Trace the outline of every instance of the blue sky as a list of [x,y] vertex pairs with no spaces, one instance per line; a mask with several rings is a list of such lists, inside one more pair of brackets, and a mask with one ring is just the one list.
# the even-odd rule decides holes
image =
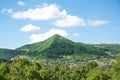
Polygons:
[[106,43],[119,43],[120,45],[120,1],[118,0],[68,0],[18,0],[10,0],[12,1],[5,0],[1,0],[0,3],[0,48],[15,48],[19,47],[23,45],[37,42],[42,41],[55,34],[58,34],[70,39],[74,41],[80,42],[93,44]]

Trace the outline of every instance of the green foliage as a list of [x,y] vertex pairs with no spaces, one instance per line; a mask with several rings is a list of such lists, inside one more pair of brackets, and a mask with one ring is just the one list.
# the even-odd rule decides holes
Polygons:
[[[94,60],[96,59],[100,59],[98,60],[105,58],[106,60],[111,59],[114,59],[116,54],[119,52],[120,52],[120,45],[118,44],[101,44],[97,45],[99,44],[94,45],[81,43],[74,42],[63,37],[56,34],[56,35],[53,36],[42,42],[40,42],[36,43],[23,46],[17,49],[18,50],[24,50],[26,51],[26,55],[37,60],[41,60],[46,61],[51,60],[55,61],[59,59],[59,61],[67,60],[68,61],[75,61],[73,62],[80,61],[89,61],[90,59]],[[65,60],[65,56],[72,56],[72,58],[66,59]],[[108,60],[110,61],[112,60]]]
[[[25,45],[21,47],[14,50],[6,49],[0,49],[0,62],[4,61],[6,58],[6,61],[12,59],[12,58],[21,56],[21,55],[30,57],[30,59],[32,59],[33,61],[33,59],[46,62],[50,61],[51,62],[56,62],[54,61],[58,62],[67,61],[76,63],[83,62],[85,63],[89,61],[90,60],[95,60],[97,59],[99,61],[104,62],[109,64],[112,60],[113,59],[115,59],[115,55],[119,52],[120,52],[120,45],[118,44],[96,44],[96,45],[80,43],[76,42],[74,42],[61,36],[56,34],[44,41],[31,44]],[[69,57],[70,56],[72,57]]]
[[7,79],[0,75],[0,80],[7,80]]
[[[117,56],[116,61],[111,65],[110,63],[111,59],[115,59],[116,54],[119,52],[120,52],[120,45],[118,44],[107,44],[93,45],[81,43],[77,43],[69,40],[65,38],[58,35],[55,35],[44,41],[27,45],[21,47],[14,50],[6,49],[0,49],[0,80],[119,80],[120,78],[120,55]],[[101,61],[109,63],[109,67],[108,64],[102,67],[97,64]],[[32,61],[30,61],[26,58],[24,57],[20,57],[21,55],[30,57]],[[46,62],[46,64],[44,64],[42,63]],[[36,60],[35,62],[34,60],[35,58]],[[40,63],[38,62],[37,61],[40,61]],[[12,62],[11,60],[12,58]]]
[[4,49],[0,49],[0,62],[2,60],[6,60],[4,59],[9,60],[12,58],[16,56],[25,54],[26,52],[22,50],[16,50]]
[[0,65],[0,80],[119,80],[120,78],[119,76],[120,72],[120,56],[119,55],[116,59],[116,62],[113,63],[111,68],[107,69],[106,69],[103,67],[97,66],[99,65],[95,62],[90,62],[83,66],[80,65],[75,67],[71,67],[67,65],[61,64],[62,63],[51,65],[53,64],[47,65],[41,64],[37,62],[32,62],[25,58],[21,58],[15,59],[11,62],[7,63],[6,62],[2,62]]
[[98,64],[95,62],[91,62],[87,63],[87,68],[90,70],[96,67],[98,67]]
[[112,79],[119,80],[120,78],[120,53],[117,57],[115,62],[113,62],[112,66],[114,67],[111,69],[112,77],[113,75]]
[[9,69],[9,67],[7,63],[4,62],[0,64],[0,80],[5,80],[8,79],[4,77],[8,77]]

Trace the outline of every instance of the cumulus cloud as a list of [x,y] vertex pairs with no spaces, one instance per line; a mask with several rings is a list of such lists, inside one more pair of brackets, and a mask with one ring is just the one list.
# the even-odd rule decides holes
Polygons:
[[102,20],[90,20],[89,22],[88,20],[88,25],[94,26],[98,26],[103,25],[108,23],[108,21]]
[[74,33],[73,36],[79,37],[81,35],[78,33]]
[[30,24],[26,25],[20,29],[20,31],[25,32],[29,32],[36,31],[40,30],[40,27]]
[[13,18],[18,19],[22,19],[37,20],[51,20],[53,25],[60,27],[74,27],[79,26],[77,27],[82,26],[86,26],[86,25],[90,26],[88,25],[93,26],[97,26],[106,24],[109,22],[102,20],[97,19],[99,20],[88,20],[90,21],[80,18],[80,17],[68,14],[66,10],[62,9],[64,10],[61,10],[60,6],[59,6],[55,4],[51,4],[49,5],[45,3],[42,5],[40,5],[33,9],[27,9],[29,10],[15,12],[11,14]]
[[25,11],[23,11],[15,12],[12,16],[13,18],[18,19],[23,19],[38,20],[54,20],[54,25],[58,26],[59,27],[65,27],[80,26],[84,26],[85,24],[85,20],[76,16],[68,15],[66,10],[63,10],[61,11],[59,6],[55,4],[47,5],[49,4],[44,4],[40,7],[38,7],[34,9],[29,9]]
[[66,15],[63,19],[57,20],[54,22],[55,25],[59,27],[68,27],[81,26],[85,26],[86,25],[85,20],[76,16]]
[[13,9],[12,8],[8,9],[4,8],[1,10],[1,13],[7,12],[8,13],[13,13]]
[[29,9],[26,11],[15,12],[12,16],[13,18],[20,19],[24,19],[37,20],[49,20],[57,18],[65,15],[66,14],[65,10],[61,11],[59,11],[59,7],[57,5],[53,4],[49,5],[43,6],[42,7],[33,9]]
[[66,36],[68,35],[66,31],[65,30],[57,29],[53,29],[55,28],[49,30],[49,31],[42,34],[32,34],[30,38],[31,39],[31,43],[33,43],[46,40],[47,39],[55,34],[58,34],[65,37]]
[[21,1],[19,1],[16,3],[20,6],[25,6],[25,3]]

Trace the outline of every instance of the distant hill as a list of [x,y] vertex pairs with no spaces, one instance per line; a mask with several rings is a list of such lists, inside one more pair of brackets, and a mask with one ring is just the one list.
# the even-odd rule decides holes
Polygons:
[[3,58],[10,59],[14,57],[22,55],[27,56],[28,56],[32,59],[39,60],[50,60],[50,59],[54,61],[55,60],[61,60],[76,61],[98,59],[104,59],[102,58],[109,59],[114,59],[117,53],[118,54],[120,51],[120,44],[86,44],[82,43],[74,42],[59,35],[56,34],[44,41],[31,44],[25,45],[14,50],[4,49],[0,49],[0,58]]
[[60,55],[74,54],[74,50],[75,44],[74,42],[65,38],[61,36],[56,34],[57,35],[54,35],[46,40],[45,41],[32,44],[23,46],[17,49],[18,50],[24,50],[28,51],[28,55],[36,56],[37,57],[43,55],[48,58],[55,58],[60,57]]
[[25,53],[25,51],[21,50],[17,50],[5,49],[0,49],[0,59],[5,59],[10,60],[12,58],[16,56],[21,55]]

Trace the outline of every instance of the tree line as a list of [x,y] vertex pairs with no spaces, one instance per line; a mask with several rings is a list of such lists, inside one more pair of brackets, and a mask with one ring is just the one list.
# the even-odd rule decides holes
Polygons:
[[46,65],[42,63],[40,63],[33,61],[34,62],[27,60],[29,59],[23,58],[17,58],[10,62],[0,62],[0,80],[120,80],[120,55],[118,55],[116,59],[111,65],[112,66],[106,67],[108,68],[100,66],[95,62],[89,62],[85,65],[84,66],[70,67],[67,65],[63,65],[59,63],[60,64],[50,65]]

